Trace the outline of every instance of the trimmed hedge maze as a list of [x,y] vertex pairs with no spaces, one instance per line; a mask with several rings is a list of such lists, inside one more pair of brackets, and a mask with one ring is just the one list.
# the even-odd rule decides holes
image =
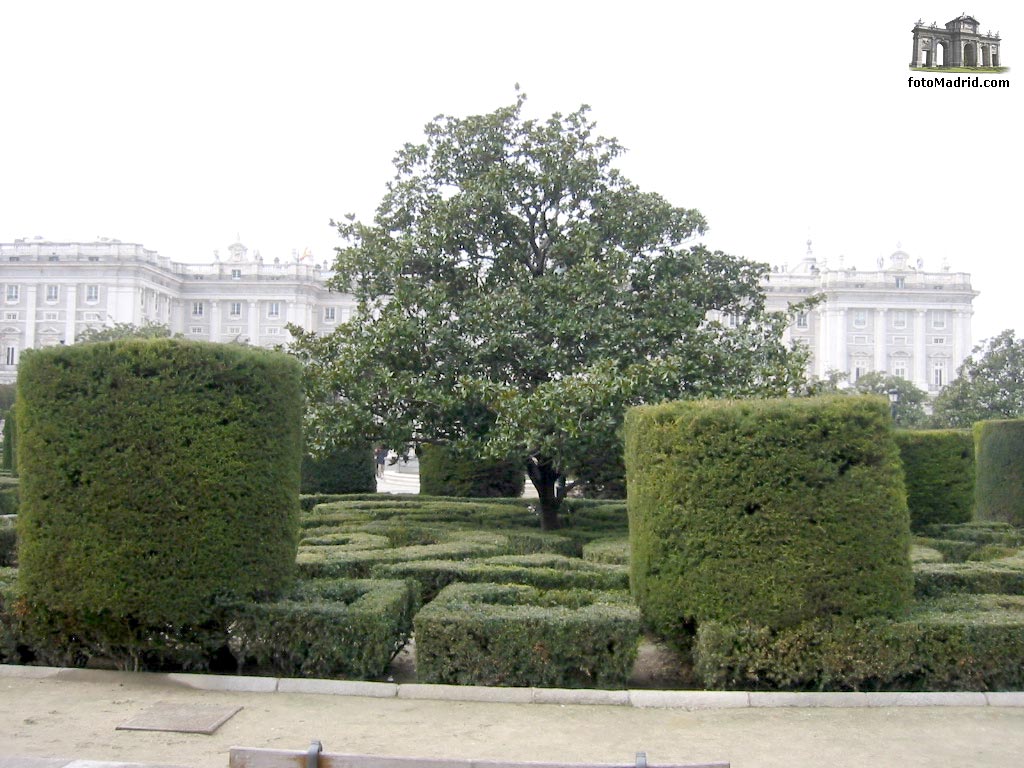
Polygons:
[[519,584],[451,584],[417,614],[415,621],[418,680],[429,683],[523,686],[623,688],[635,662],[640,628],[640,614],[626,592],[603,592],[591,590],[543,590]]
[[[144,668],[237,670],[272,675],[381,679],[395,653],[408,642],[419,607],[436,599],[444,587],[465,585],[486,590],[511,590],[520,597],[520,612],[533,612],[526,635],[497,631],[508,606],[476,601],[474,616],[492,615],[485,623],[492,635],[481,642],[503,648],[516,637],[530,638],[538,659],[494,673],[501,663],[480,661],[466,667],[466,644],[439,648],[426,640],[427,657],[445,669],[461,665],[460,680],[465,683],[510,685],[539,684],[623,686],[630,671],[639,641],[639,615],[628,593],[628,571],[623,565],[585,560],[578,555],[594,540],[613,538],[621,551],[627,530],[623,503],[567,501],[570,526],[556,534],[539,532],[528,501],[517,499],[471,500],[442,497],[391,497],[368,494],[341,496],[319,494],[304,498],[299,518],[297,582],[273,599],[222,601],[215,608],[216,624],[225,628],[218,647],[183,644],[131,661]],[[23,601],[12,569],[0,568],[0,662],[82,664],[96,649],[63,645],[60,655],[44,646],[46,639],[13,618]],[[427,613],[430,628],[423,637],[460,632],[459,625],[440,629],[447,619]],[[581,634],[590,645],[572,640]]]

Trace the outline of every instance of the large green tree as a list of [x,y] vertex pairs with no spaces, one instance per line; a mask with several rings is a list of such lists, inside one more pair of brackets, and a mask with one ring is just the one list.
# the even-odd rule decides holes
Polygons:
[[957,376],[936,398],[933,411],[934,419],[939,426],[968,427],[978,420],[1024,418],[1024,339],[1016,339],[1013,329],[1008,329],[976,346],[958,369]]
[[864,394],[877,394],[889,397],[894,392],[897,400],[892,406],[893,415],[896,426],[909,429],[922,428],[928,423],[928,417],[923,407],[928,398],[927,393],[908,380],[893,375],[875,371],[867,373],[859,377],[852,387],[853,392]]
[[804,355],[781,342],[786,316],[766,312],[760,281],[767,267],[689,242],[706,228],[699,211],[673,206],[660,195],[642,191],[612,166],[624,150],[616,140],[597,135],[587,107],[539,121],[523,117],[524,98],[486,115],[463,118],[441,116],[426,125],[424,142],[404,145],[394,160],[397,171],[369,225],[349,217],[337,225],[342,239],[334,269],[333,286],[358,298],[357,316],[326,338],[293,330],[293,351],[306,362],[311,438],[326,445],[335,431],[397,446],[415,441],[471,445],[486,456],[521,460],[539,495],[542,528],[555,528],[567,478],[586,478],[590,464],[621,456],[620,428],[627,405],[677,398],[783,394],[803,376]]

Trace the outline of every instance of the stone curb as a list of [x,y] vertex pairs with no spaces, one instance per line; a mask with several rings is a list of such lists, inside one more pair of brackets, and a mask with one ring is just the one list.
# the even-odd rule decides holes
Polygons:
[[285,678],[281,678],[278,683],[277,691],[283,693],[302,693],[335,695],[358,696],[376,698],[397,698],[399,686],[393,683],[383,683],[360,681]]
[[128,680],[207,691],[271,693],[298,693],[426,700],[529,704],[630,706],[636,708],[669,708],[693,711],[750,708],[963,707],[1024,707],[1024,692],[776,692],[565,689],[526,688],[384,683],[356,681],[168,673],[129,672],[0,664],[0,678],[55,679],[69,681],[110,683]]

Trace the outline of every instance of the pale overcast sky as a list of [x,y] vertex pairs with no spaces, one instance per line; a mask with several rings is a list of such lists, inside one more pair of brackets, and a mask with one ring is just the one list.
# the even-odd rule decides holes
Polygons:
[[[439,112],[467,116],[513,102],[515,82],[528,94],[527,116],[539,117],[589,104],[600,133],[616,137],[630,150],[619,165],[633,181],[679,205],[699,208],[711,222],[707,245],[770,264],[797,264],[810,237],[817,257],[867,269],[900,245],[928,268],[971,272],[976,290],[975,341],[1024,324],[1018,321],[1024,275],[1021,244],[1024,114],[1024,12],[1020,2],[975,2],[973,6],[923,0],[849,3],[763,2],[424,2],[194,2],[69,2],[8,0],[0,8],[0,242],[39,235],[49,239],[88,240],[102,236],[137,242],[177,261],[204,262],[238,238],[269,261],[309,248],[318,262],[331,259],[338,240],[328,221],[351,211],[369,220],[392,172],[391,159],[402,143],[421,139],[423,125]],[[919,18],[944,24],[965,11],[1001,38],[1010,89],[909,88],[912,28]]]

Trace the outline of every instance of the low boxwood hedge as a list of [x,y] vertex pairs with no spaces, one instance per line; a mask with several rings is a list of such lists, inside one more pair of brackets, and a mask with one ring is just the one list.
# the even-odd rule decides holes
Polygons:
[[15,526],[16,517],[10,516],[0,517],[0,567],[14,567],[17,563],[17,540]]
[[542,589],[569,589],[628,590],[628,571],[622,566],[597,564],[553,554],[493,556],[474,560],[427,560],[375,565],[371,572],[372,578],[412,578],[421,585],[421,600],[426,603],[434,599],[443,588],[454,582],[523,584]]
[[628,537],[618,537],[606,539],[598,539],[585,544],[582,549],[582,559],[592,562],[625,565],[629,565],[629,554],[630,546]]
[[446,540],[428,544],[419,544],[381,549],[353,549],[341,546],[321,545],[300,547],[297,560],[300,573],[307,579],[344,577],[353,578],[363,578],[368,577],[373,566],[381,563],[398,562],[415,560],[481,557],[505,553],[508,547],[508,539],[501,534],[482,531],[452,531]]
[[879,617],[856,620],[840,618],[814,620],[780,630],[750,624],[730,625],[708,621],[699,628],[694,649],[695,671],[708,689],[824,690],[919,690],[952,691],[1020,690],[1024,682],[1024,597],[999,595],[960,595],[918,603],[908,619],[892,621]]
[[240,666],[264,673],[286,676],[332,678],[373,678],[383,674],[394,655],[408,640],[417,603],[415,586],[412,582],[397,580],[357,580],[331,579],[300,582],[285,599],[267,603],[253,602],[232,607],[229,645]]
[[983,594],[1024,595],[1024,561],[1012,559],[984,562],[942,563],[919,563],[914,566],[915,586],[915,595],[920,598],[964,593]]
[[417,669],[419,682],[473,685],[618,688],[625,686],[636,656],[640,627],[639,611],[624,592],[566,591],[544,591],[523,585],[451,584],[418,613],[414,620],[417,649]]

